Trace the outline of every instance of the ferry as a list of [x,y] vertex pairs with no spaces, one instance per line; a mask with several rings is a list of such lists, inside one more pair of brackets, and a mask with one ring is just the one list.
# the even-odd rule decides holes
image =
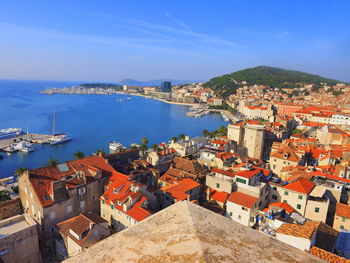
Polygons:
[[34,145],[31,143],[24,141],[22,141],[12,146],[14,147],[14,148],[20,151],[25,152],[33,152],[34,150]]
[[16,137],[22,134],[22,129],[18,128],[7,128],[9,129],[4,129],[0,130],[0,140],[4,139],[8,139],[11,138]]
[[64,133],[59,133],[61,134],[54,134],[52,138],[50,140],[50,145],[54,145],[66,142],[72,140],[69,136]]

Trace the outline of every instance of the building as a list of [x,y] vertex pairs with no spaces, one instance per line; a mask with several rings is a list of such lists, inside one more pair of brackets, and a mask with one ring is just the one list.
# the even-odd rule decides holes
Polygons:
[[22,210],[21,203],[21,201],[19,197],[16,198],[11,200],[5,201],[0,203],[0,220],[1,220],[21,214]]
[[289,116],[293,116],[293,112],[294,113],[302,109],[303,107],[302,105],[288,104],[277,104],[278,114],[283,116],[285,115]]
[[107,261],[111,263],[120,262],[177,262],[181,263],[190,262],[196,263],[203,262],[239,262],[243,263],[260,262],[271,262],[288,263],[293,262],[316,263],[324,262],[316,257],[273,239],[260,232],[248,228],[236,223],[231,220],[190,202],[185,201],[177,203],[161,211],[138,224],[108,238],[85,250],[77,256],[66,260],[67,263],[80,262],[89,263]]
[[163,81],[162,83],[161,81],[160,91],[163,92],[171,92],[172,88],[171,82],[169,81]]
[[338,203],[336,205],[336,210],[334,218],[333,228],[339,231],[345,230],[349,231],[350,229],[350,206],[346,204]]
[[261,209],[261,203],[259,198],[244,193],[238,192],[232,192],[227,201],[226,210],[226,216],[230,217],[233,220],[237,222],[246,226],[253,226],[256,221],[256,213],[258,209]]
[[116,173],[112,166],[103,158],[99,156],[92,156],[85,158],[71,161],[51,166],[44,167],[27,171],[19,177],[19,191],[23,208],[40,226],[41,249],[44,254],[52,254],[54,245],[54,226],[58,223],[82,213],[93,212],[100,215],[99,197],[103,194],[105,183],[112,174]]
[[100,199],[101,213],[102,218],[108,221],[111,227],[113,232],[118,232],[143,220],[153,213],[147,207],[156,207],[156,198],[152,193],[148,192],[147,187],[143,185],[129,181],[128,176],[119,173],[115,173],[106,184],[106,189]]
[[0,221],[0,262],[7,263],[21,262],[38,263],[42,262],[39,246],[39,239],[38,226],[36,222],[27,214],[17,215]]
[[92,213],[85,213],[56,224],[56,236],[55,240],[56,256],[62,260],[69,257],[79,254],[82,250],[91,246],[102,239],[110,235],[110,230],[107,221],[96,214]]
[[173,160],[176,156],[177,155],[177,151],[173,148],[169,148],[164,150],[158,151],[152,151],[152,152],[148,154],[147,159],[148,162],[154,166],[157,166],[169,161]]
[[331,124],[342,125],[350,125],[350,114],[346,113],[335,113],[334,115],[333,113],[332,119],[330,121]]

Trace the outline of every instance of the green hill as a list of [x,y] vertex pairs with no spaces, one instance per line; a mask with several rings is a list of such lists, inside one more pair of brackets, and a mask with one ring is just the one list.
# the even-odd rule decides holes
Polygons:
[[250,68],[242,70],[229,74],[224,75],[210,79],[204,86],[211,88],[219,95],[225,97],[229,95],[234,94],[236,90],[242,85],[241,82],[246,81],[250,85],[267,85],[271,87],[278,88],[295,88],[300,86],[299,83],[315,84],[319,86],[321,82],[322,83],[326,83],[330,85],[333,85],[340,82],[336,80],[321,77],[321,76],[306,73],[292,70],[288,70],[274,67],[264,66],[257,66],[259,67]]

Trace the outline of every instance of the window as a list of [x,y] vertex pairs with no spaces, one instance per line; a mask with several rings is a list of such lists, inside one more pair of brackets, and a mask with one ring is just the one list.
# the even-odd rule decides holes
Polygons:
[[232,216],[232,212],[229,212],[229,215]]
[[300,195],[297,197],[301,200],[304,198],[302,197],[304,196]]
[[273,187],[272,186],[273,190],[277,190],[277,187]]
[[105,200],[103,199],[101,199],[103,205],[105,202]]
[[83,209],[85,208],[85,200],[81,201],[80,202],[80,208]]
[[111,209],[114,209],[114,205],[112,204],[110,205]]
[[248,182],[244,179],[240,178],[239,178],[237,176],[236,181],[237,182],[245,184]]
[[346,218],[344,217],[342,217],[342,222],[346,222]]
[[238,219],[241,220],[241,215],[238,215]]
[[319,213],[320,209],[321,208],[316,207],[314,211],[315,213]]
[[218,182],[216,185],[216,188],[220,188],[220,184]]
[[68,205],[67,208],[67,213],[73,212],[72,211],[72,205]]
[[286,191],[285,190],[284,195],[288,196],[290,194],[288,193],[290,192]]
[[55,217],[55,211],[51,212],[50,213],[50,218],[52,221]]
[[301,209],[301,205],[299,204],[297,204],[297,209]]
[[272,199],[275,200],[277,200],[277,196],[276,195],[272,195]]
[[340,225],[340,229],[344,230],[344,226],[342,225]]
[[284,203],[288,203],[287,200],[283,200]]
[[86,188],[84,187],[78,189],[79,195],[81,195],[85,193],[86,192]]

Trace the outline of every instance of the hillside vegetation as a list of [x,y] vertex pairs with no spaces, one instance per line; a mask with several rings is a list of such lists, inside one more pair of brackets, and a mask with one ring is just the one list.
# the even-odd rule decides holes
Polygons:
[[340,82],[339,81],[322,77],[320,76],[297,71],[278,68],[274,67],[264,66],[257,66],[259,67],[250,68],[242,70],[229,74],[224,75],[210,79],[205,85],[205,86],[213,89],[218,95],[227,96],[235,93],[236,89],[237,89],[242,85],[241,82],[246,81],[250,85],[267,85],[274,88],[295,88],[300,86],[299,83],[315,84],[319,86],[321,82],[322,83],[326,83],[329,85],[333,85]]

